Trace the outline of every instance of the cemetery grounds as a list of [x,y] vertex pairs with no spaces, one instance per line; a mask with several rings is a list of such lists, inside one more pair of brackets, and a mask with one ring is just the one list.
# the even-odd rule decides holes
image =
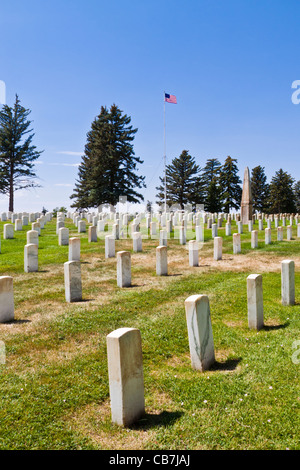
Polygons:
[[[278,243],[274,227],[271,245],[265,245],[263,231],[259,231],[258,248],[252,250],[250,234],[246,225],[241,236],[242,253],[233,255],[232,236],[225,236],[225,221],[217,234],[223,237],[223,260],[214,261],[211,230],[205,229],[205,242],[199,252],[199,267],[189,267],[187,245],[180,245],[178,239],[168,239],[168,276],[157,276],[155,269],[155,250],[159,240],[143,238],[143,252],[132,253],[132,238],[116,240],[116,251],[127,250],[132,254],[132,287],[119,289],[116,280],[116,257],[104,259],[104,236],[89,244],[87,232],[78,234],[72,219],[65,219],[71,235],[81,238],[82,301],[69,304],[65,301],[64,278],[64,262],[68,261],[68,246],[58,246],[55,217],[41,230],[38,253],[39,271],[31,273],[24,273],[24,248],[28,226],[14,232],[14,239],[2,240],[4,222],[0,222],[1,244],[0,275],[13,276],[15,311],[15,321],[0,324],[0,340],[5,349],[5,358],[0,365],[0,449],[62,450],[85,449],[108,450],[231,450],[292,450],[299,449],[300,291],[300,241],[297,237],[297,227],[293,225],[293,239],[287,241],[285,228],[283,241]],[[135,424],[127,428],[111,423],[106,343],[106,335],[120,327],[132,327],[141,330],[146,414]],[[209,298],[216,362],[207,372],[192,370],[190,356],[184,302],[188,296],[205,293]],[[247,318],[247,278],[249,274],[263,274],[264,328],[258,331],[249,329]],[[285,259],[295,260],[295,281],[296,305],[288,306],[281,305],[281,262]],[[232,234],[238,230],[232,221]],[[111,234],[111,220],[106,230]]]

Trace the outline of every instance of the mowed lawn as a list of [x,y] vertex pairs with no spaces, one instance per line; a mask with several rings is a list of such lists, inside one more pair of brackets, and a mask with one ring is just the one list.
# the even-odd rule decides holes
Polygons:
[[[0,339],[5,350],[5,360],[0,366],[0,449],[106,449],[204,450],[253,449],[299,449],[300,293],[300,241],[294,224],[292,240],[287,242],[284,228],[284,241],[278,243],[274,227],[271,245],[265,245],[263,232],[259,231],[259,247],[252,250],[248,228],[244,226],[241,254],[233,255],[232,236],[226,238],[224,224],[218,234],[223,237],[223,260],[214,261],[211,230],[205,230],[205,241],[199,252],[199,267],[189,267],[187,246],[180,245],[177,239],[168,239],[169,276],[159,277],[155,271],[155,250],[159,240],[143,239],[143,253],[132,253],[132,239],[116,240],[116,251],[129,250],[132,254],[132,287],[120,289],[116,282],[116,258],[104,259],[104,234],[97,242],[89,243],[87,233],[79,234],[71,219],[65,220],[71,236],[81,237],[81,260],[83,300],[72,304],[65,302],[63,263],[68,261],[68,247],[58,245],[56,218],[46,224],[39,239],[39,272],[24,273],[24,247],[28,225],[11,240],[3,240],[3,221],[0,225],[1,240],[0,275],[12,275],[14,285],[15,321],[0,325]],[[140,329],[142,341],[146,415],[129,429],[111,424],[106,343],[106,335],[119,327],[134,327]],[[184,302],[187,296],[204,293],[209,296],[216,362],[209,371],[199,372],[191,368]],[[264,328],[258,331],[248,329],[246,280],[249,274],[263,274]],[[281,306],[281,260],[292,258],[295,262],[296,305]],[[232,234],[238,230],[232,221]]]

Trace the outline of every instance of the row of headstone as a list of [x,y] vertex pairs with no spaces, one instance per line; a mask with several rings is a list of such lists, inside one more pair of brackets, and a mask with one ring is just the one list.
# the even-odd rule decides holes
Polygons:
[[[141,333],[137,328],[119,328],[106,336],[107,347],[108,373],[112,422],[122,426],[129,426],[139,419],[145,412],[144,384]],[[191,365],[193,369],[201,372],[209,369],[215,363],[215,352],[209,300],[208,295],[192,295],[185,300],[185,309]],[[247,296],[248,324],[249,328],[259,330],[264,326],[263,309],[263,299],[262,276],[258,274],[252,274],[247,277]],[[281,263],[282,289],[282,305],[289,305],[295,303],[294,278],[294,261],[286,260]]]
[[[218,236],[218,225],[216,224],[212,224],[211,228],[212,238]],[[292,239],[292,231],[293,227],[290,223],[290,225],[286,226],[287,234],[287,238],[288,240]],[[265,233],[271,233],[271,224],[267,224],[269,226],[264,229],[262,224],[259,224],[259,226],[258,230],[261,231],[265,230]],[[231,223],[226,223],[225,228],[225,232],[226,236],[230,236],[231,234]],[[284,226],[275,226],[276,229],[277,227],[278,239],[282,237],[283,237],[283,230]],[[238,233],[243,235],[243,226],[242,222],[238,221],[237,224]],[[252,222],[249,222],[248,227],[248,231],[251,232],[253,231],[253,226]],[[300,223],[297,223],[297,237],[299,237],[300,235]],[[260,219],[259,222],[263,222]]]
[[[82,299],[82,290],[80,260],[80,245],[75,237],[75,243],[69,244],[73,249],[73,255],[76,260],[67,261],[64,265],[66,301],[70,302],[74,302]],[[249,327],[260,328],[263,324],[263,313],[262,276],[257,274],[252,274],[247,278],[248,299]],[[281,264],[281,296],[283,305],[293,305],[295,302],[295,264],[293,260],[284,260]],[[14,316],[13,288],[12,277],[3,275],[0,279],[0,322],[4,322],[13,320]],[[131,259],[130,252],[122,251],[117,253],[117,285],[120,287],[131,287]],[[157,247],[156,269],[157,275],[167,275],[168,270],[167,265],[167,248],[164,246]],[[29,254],[27,265],[29,272],[37,262],[37,245],[31,244],[25,249]]]

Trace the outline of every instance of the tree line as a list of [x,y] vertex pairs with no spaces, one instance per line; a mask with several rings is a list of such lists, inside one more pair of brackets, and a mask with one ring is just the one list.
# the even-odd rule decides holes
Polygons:
[[[227,156],[223,164],[216,158],[209,158],[202,169],[187,150],[183,150],[179,157],[175,157],[170,164],[166,166],[166,198],[168,206],[178,205],[183,209],[186,204],[194,206],[202,204],[207,212],[223,212],[228,213],[232,210],[236,210],[240,208],[242,193],[242,182],[238,174],[237,160]],[[253,207],[254,211],[269,213],[294,213],[300,211],[300,181],[296,181],[291,175],[279,168],[268,184],[264,166],[258,165],[251,170],[251,187]],[[165,197],[165,175],[160,178],[160,184],[157,188],[157,203],[162,205]]]
[[[80,211],[106,204],[114,206],[119,202],[120,196],[126,196],[128,202],[139,203],[145,199],[138,189],[145,188],[145,176],[139,174],[139,166],[144,163],[134,152],[133,142],[138,129],[132,127],[130,118],[114,104],[109,108],[102,106],[99,114],[93,121],[87,136],[85,148],[78,170],[78,174],[73,193],[69,196],[72,201],[71,206]],[[166,201],[169,206],[178,205],[183,209],[186,204],[194,206],[202,204],[207,212],[229,212],[240,208],[242,192],[242,182],[238,175],[237,159],[227,156],[223,164],[216,158],[209,158],[201,169],[187,149],[183,150],[179,156],[174,158],[166,168],[165,174],[161,177],[156,196],[158,205],[165,202],[165,187],[164,183],[166,178]],[[34,164],[41,154],[33,143],[34,135],[28,117],[31,111],[22,106],[17,95],[13,106],[4,105],[0,111],[0,192],[9,196],[9,211],[14,211],[14,194],[16,190],[37,186]],[[281,169],[277,171],[268,184],[264,168],[260,165],[251,170],[251,185],[254,210],[267,213],[291,213],[300,212],[300,181],[296,181],[291,175]]]

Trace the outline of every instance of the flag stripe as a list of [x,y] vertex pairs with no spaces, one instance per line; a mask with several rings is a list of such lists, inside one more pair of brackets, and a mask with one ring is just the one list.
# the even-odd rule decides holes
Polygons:
[[177,100],[175,95],[172,95],[165,93],[165,102],[176,104],[177,104]]

